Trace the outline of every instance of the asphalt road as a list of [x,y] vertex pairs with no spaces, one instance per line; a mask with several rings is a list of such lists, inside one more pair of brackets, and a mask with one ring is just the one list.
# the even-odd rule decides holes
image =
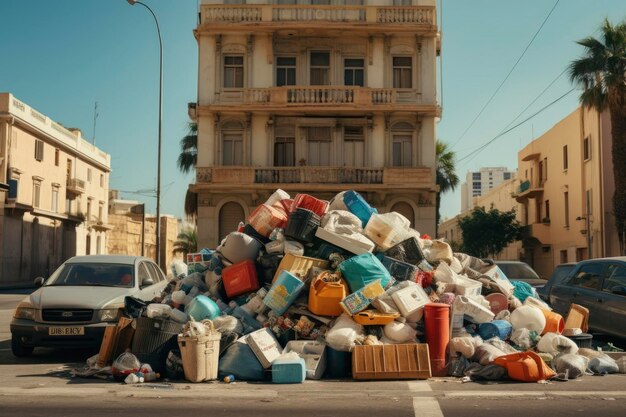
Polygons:
[[97,379],[72,378],[71,369],[81,366],[94,351],[37,349],[31,358],[16,358],[11,354],[9,325],[13,308],[24,296],[24,291],[0,292],[0,409],[0,416],[84,416],[87,412],[90,417],[120,415],[147,414],[151,417],[189,415],[277,417],[307,416],[384,417],[406,416],[433,417],[476,417],[532,415],[549,415],[555,417],[578,415],[591,416],[623,416],[626,399],[626,375],[612,375],[604,377],[586,376],[578,380],[543,384],[525,384],[509,382],[462,383],[454,378],[435,378],[428,381],[307,381],[303,384],[285,385],[240,382],[233,384],[218,382],[195,384],[184,382],[162,382],[131,386]]

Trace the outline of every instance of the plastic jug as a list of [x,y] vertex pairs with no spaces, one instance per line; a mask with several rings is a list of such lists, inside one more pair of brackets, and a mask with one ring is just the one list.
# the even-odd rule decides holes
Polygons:
[[351,213],[355,214],[361,221],[364,228],[372,215],[378,213],[377,209],[370,206],[364,198],[357,192],[353,190],[348,190],[343,196],[343,201]]
[[324,272],[314,278],[311,282],[309,297],[308,309],[313,313],[325,316],[339,316],[343,311],[339,303],[348,295],[348,287],[346,283],[343,279],[331,280],[330,273]]
[[515,309],[511,314],[510,321],[514,329],[526,328],[531,331],[534,331],[541,334],[546,324],[546,319],[542,311],[538,308],[527,305],[523,305]]
[[384,251],[390,248],[397,243],[399,243],[399,239],[404,236],[410,225],[410,221],[400,214],[395,212],[390,213],[380,214],[373,214],[369,220],[365,229],[366,236],[374,242]]

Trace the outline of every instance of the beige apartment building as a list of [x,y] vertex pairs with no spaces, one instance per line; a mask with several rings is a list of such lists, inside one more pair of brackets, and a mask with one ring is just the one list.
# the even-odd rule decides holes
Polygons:
[[532,142],[518,153],[518,172],[520,184],[515,193],[516,200],[521,204],[520,219],[523,224],[528,225],[528,238],[524,240],[524,259],[542,275],[549,274],[556,265],[566,262],[575,262],[585,259],[619,255],[619,246],[613,214],[612,199],[614,191],[613,169],[611,151],[611,126],[608,112],[603,113],[579,107],[544,134]]
[[9,93],[0,93],[0,183],[7,183],[8,189],[0,194],[0,286],[29,283],[37,276],[49,276],[64,260],[76,255],[106,253],[107,244],[108,218],[107,212],[110,165],[110,156],[82,138],[81,130],[68,129],[27,105]]
[[198,102],[189,104],[189,115],[198,125],[198,157],[195,183],[189,186],[197,195],[199,246],[214,247],[276,189],[281,188],[293,195],[301,191],[328,200],[341,190],[355,189],[380,211],[395,210],[405,215],[419,232],[433,234],[435,227],[435,125],[441,111],[437,101],[436,59],[441,48],[434,0],[251,0],[234,2],[203,0],[195,34],[199,48]]

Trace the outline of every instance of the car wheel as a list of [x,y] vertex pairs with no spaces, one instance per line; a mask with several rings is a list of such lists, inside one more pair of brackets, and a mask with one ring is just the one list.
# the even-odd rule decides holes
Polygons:
[[14,335],[12,335],[12,341],[11,346],[13,355],[17,357],[27,357],[32,355],[34,347],[30,346],[26,346],[22,343],[20,339]]

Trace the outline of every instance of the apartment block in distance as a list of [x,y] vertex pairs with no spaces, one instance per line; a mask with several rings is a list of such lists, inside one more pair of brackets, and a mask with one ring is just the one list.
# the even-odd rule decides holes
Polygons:
[[48,277],[64,260],[76,255],[106,253],[108,224],[108,190],[110,167],[110,156],[82,138],[80,130],[66,128],[16,98],[9,93],[0,93],[0,182],[8,185],[7,190],[0,193],[0,286],[29,284],[38,276]]
[[470,210],[475,206],[474,199],[483,196],[503,182],[515,177],[515,171],[512,171],[505,167],[484,167],[476,171],[467,173],[466,180],[461,187],[461,213]]
[[435,123],[441,112],[437,102],[436,60],[440,47],[435,0],[275,0],[251,0],[234,2],[203,0],[195,33],[199,48],[198,102],[189,104],[189,115],[198,125],[198,155],[195,184],[189,186],[197,196],[199,246],[214,247],[276,189],[281,188],[293,195],[300,192],[328,200],[341,190],[355,189],[382,212],[394,210],[405,215],[419,232],[435,234]]
[[527,237],[523,240],[525,260],[535,268],[540,275],[547,276],[558,263],[575,262],[590,258],[619,256],[619,244],[613,215],[612,198],[614,191],[613,169],[611,153],[611,130],[610,115],[579,107],[544,134],[532,142],[518,153],[519,184],[514,196],[521,206],[520,219],[527,228]]

